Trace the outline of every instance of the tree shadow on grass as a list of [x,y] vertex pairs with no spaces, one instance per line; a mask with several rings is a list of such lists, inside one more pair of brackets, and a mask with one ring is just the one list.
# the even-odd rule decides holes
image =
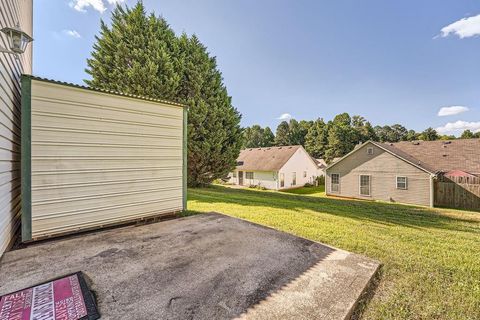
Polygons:
[[194,189],[190,194],[189,199],[206,203],[221,203],[237,205],[262,207],[296,211],[310,210],[314,212],[330,214],[357,220],[373,222],[388,225],[398,225],[413,228],[430,228],[468,232],[479,232],[480,220],[480,214],[478,220],[443,215],[433,209],[405,205],[384,203],[368,201],[316,197],[279,192],[244,189],[235,189],[219,186],[212,186],[208,188]]

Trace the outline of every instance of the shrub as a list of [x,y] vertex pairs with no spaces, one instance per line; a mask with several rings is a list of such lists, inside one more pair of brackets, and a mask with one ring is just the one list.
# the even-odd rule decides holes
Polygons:
[[317,186],[320,186],[325,184],[325,176],[321,175],[323,176],[319,176],[316,178],[316,182]]

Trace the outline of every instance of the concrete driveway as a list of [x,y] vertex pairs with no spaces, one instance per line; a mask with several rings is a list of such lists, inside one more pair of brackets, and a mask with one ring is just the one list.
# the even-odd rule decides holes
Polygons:
[[72,272],[83,271],[89,279],[91,288],[96,292],[101,319],[343,319],[349,316],[357,300],[378,268],[378,263],[366,258],[275,230],[223,215],[211,213],[146,225],[124,227],[35,244],[26,248],[6,253],[0,263],[0,294],[8,293]]

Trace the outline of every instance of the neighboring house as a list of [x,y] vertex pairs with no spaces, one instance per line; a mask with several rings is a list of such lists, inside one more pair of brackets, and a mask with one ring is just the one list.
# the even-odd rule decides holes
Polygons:
[[434,179],[440,176],[459,175],[476,176],[480,175],[480,139],[461,139],[450,141],[422,141],[390,143],[367,142],[326,168],[326,194],[347,197],[380,200],[428,206],[434,206]]
[[234,172],[229,175],[231,179],[231,183],[236,185],[253,186],[261,186],[270,189],[277,190],[301,187],[308,183],[313,184],[318,174],[318,169],[317,164],[314,160],[305,150],[302,146],[283,146],[281,147],[253,148],[242,150],[237,161],[237,166]]
[[[1,179],[0,198],[0,258],[12,241],[20,225],[20,214],[21,210],[20,199],[20,154],[21,118],[20,77],[22,73],[31,73],[32,67],[32,44],[29,44],[23,54],[16,55],[9,53],[0,53],[0,98],[1,150],[0,175]],[[14,27],[18,24],[21,30],[32,36],[32,0],[13,0],[5,1],[1,0],[0,5],[0,29],[7,27]],[[0,48],[10,49],[4,34],[0,34]]]

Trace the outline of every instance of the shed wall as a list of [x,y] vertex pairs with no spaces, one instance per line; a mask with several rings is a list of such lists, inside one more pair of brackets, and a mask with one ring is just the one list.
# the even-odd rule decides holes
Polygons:
[[[20,225],[21,200],[20,195],[20,160],[21,118],[20,75],[24,73],[31,73],[32,65],[32,44],[29,44],[25,53],[19,56],[17,61],[14,55],[6,53],[0,53],[0,256],[7,249]],[[1,0],[0,5],[0,29],[4,27],[13,27],[18,23],[21,29],[32,36],[32,0]],[[0,39],[0,46],[8,48],[6,37],[2,35]]]
[[[362,146],[361,149],[340,161],[331,167],[327,169],[326,182],[326,192],[330,195],[336,195],[348,197],[389,201],[427,206],[430,206],[430,175],[424,171],[396,157],[380,148],[369,143],[367,147],[373,147],[374,151],[373,155],[367,155],[366,145]],[[359,175],[371,175],[371,196],[361,196],[359,190]],[[340,175],[340,188],[339,192],[331,192],[331,174],[335,173]],[[396,188],[396,176],[405,176],[408,180],[408,190],[401,190]]]
[[[182,107],[114,95],[32,79],[31,87],[31,239],[90,228],[183,210],[183,204],[184,111]],[[24,231],[24,240],[28,240],[28,230]]]

